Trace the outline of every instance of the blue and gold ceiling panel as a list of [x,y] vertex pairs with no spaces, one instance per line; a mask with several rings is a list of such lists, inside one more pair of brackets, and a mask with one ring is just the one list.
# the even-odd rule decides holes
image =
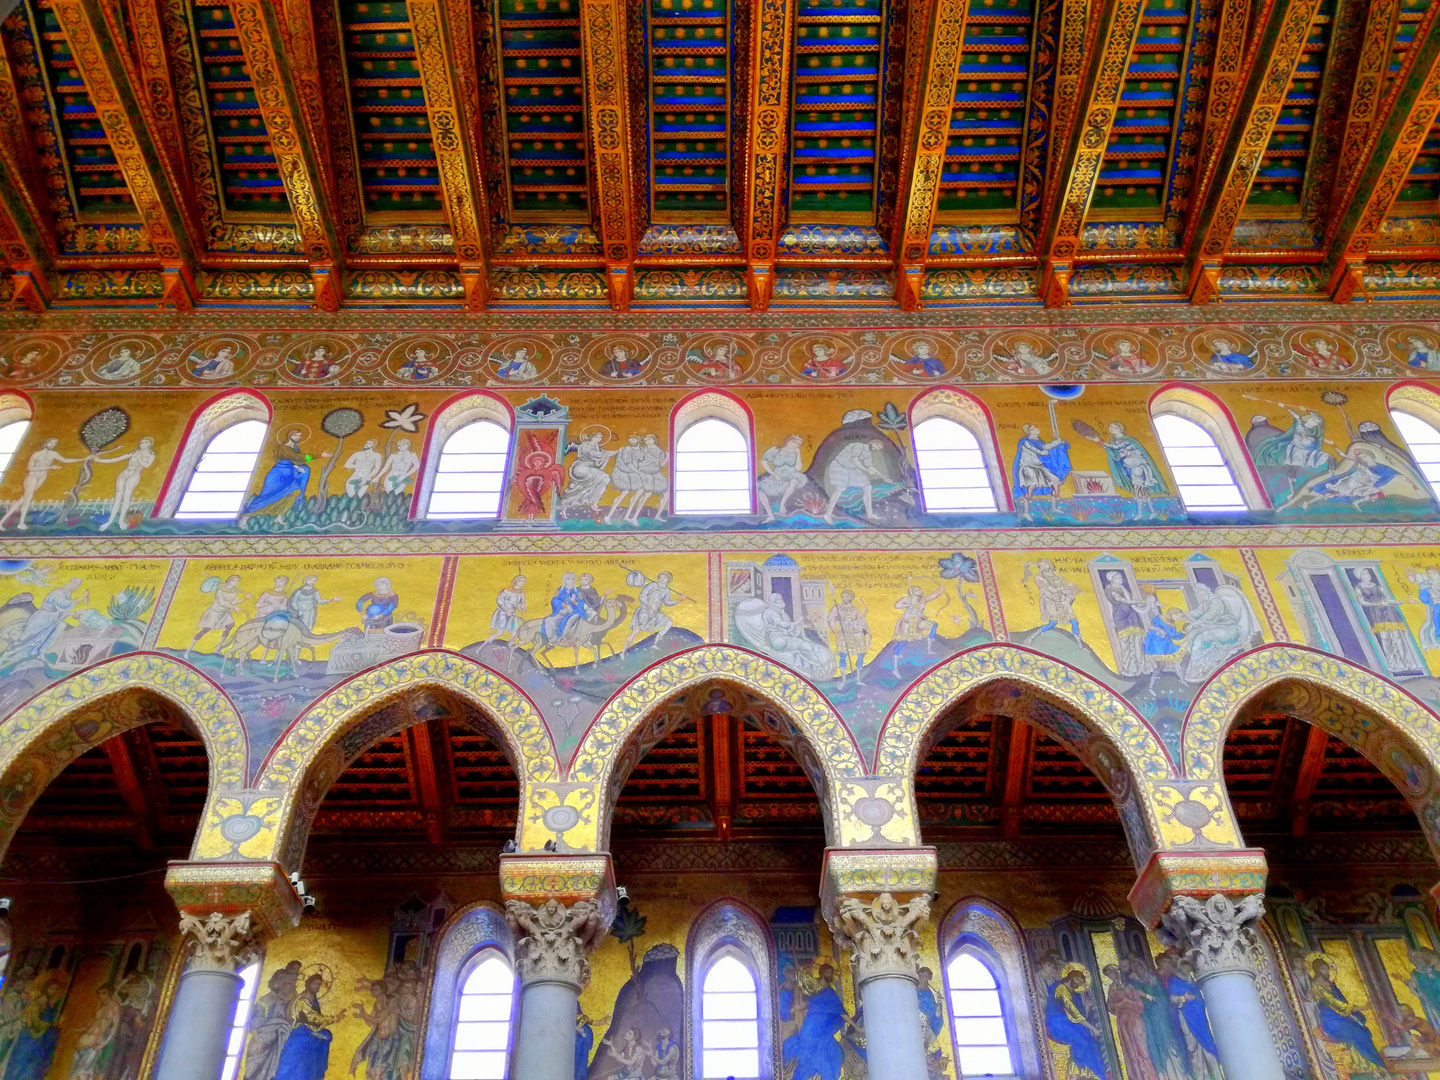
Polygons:
[[190,8],[206,116],[214,146],[214,159],[224,211],[229,214],[252,215],[264,218],[289,218],[290,210],[287,195],[229,6],[224,0],[197,0]]
[[62,164],[73,204],[82,218],[102,220],[137,216],[126,181],[59,23],[47,0],[36,0],[31,16],[37,31],[41,76],[46,86],[58,129]]
[[651,187],[651,219],[657,223],[728,222],[730,217],[728,167],[730,156],[730,47],[733,36],[730,0],[650,0],[649,15]]
[[1090,212],[1091,219],[1122,217],[1160,217],[1164,213],[1166,185],[1176,147],[1186,68],[1186,57],[1190,16],[1187,0],[1146,0],[1136,41],[1131,54],[1107,150],[1100,169]]
[[439,220],[444,216],[438,169],[407,5],[404,0],[341,0],[339,9],[365,214],[370,222]]
[[500,39],[510,220],[518,222],[590,222],[590,195],[583,70],[581,60],[580,0],[498,0],[497,15]]
[[792,222],[875,223],[880,130],[886,11],[883,0],[799,0],[795,24],[791,175],[789,218]]
[[1388,92],[1404,63],[1407,54],[1413,45],[1419,25],[1430,6],[1431,0],[1402,0],[1394,29],[1384,88]]
[[1298,214],[1301,208],[1305,177],[1314,140],[1322,82],[1329,56],[1336,0],[1322,0],[1311,25],[1310,34],[1287,92],[1283,108],[1276,122],[1247,200],[1247,211],[1256,216]]
[[1032,0],[970,0],[937,208],[936,222],[1014,222],[1018,220],[1021,167],[1027,123],[1034,17]]

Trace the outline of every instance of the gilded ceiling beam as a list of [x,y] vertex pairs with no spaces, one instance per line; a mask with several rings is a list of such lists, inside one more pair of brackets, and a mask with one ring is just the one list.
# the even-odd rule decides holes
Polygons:
[[1384,95],[1384,83],[1388,68],[1401,5],[1399,0],[1372,0],[1368,9],[1350,97],[1340,155],[1341,162],[1356,162],[1368,143],[1373,126],[1378,118]]
[[[474,53],[469,4],[463,0],[410,0],[409,12],[438,168],[441,192],[460,267],[468,310],[482,310],[488,301],[486,240],[489,214],[475,134],[474,119],[478,113],[474,73]],[[470,78],[462,77],[462,65],[468,70]]]
[[307,71],[312,71],[317,81],[316,99],[322,106],[325,140],[315,142],[328,148],[325,163],[333,175],[337,199],[334,210],[342,244],[347,247],[365,228],[352,110],[348,95],[348,83],[338,11],[334,3],[313,3],[309,0],[287,0],[285,11],[292,51],[304,51]]
[[919,311],[926,261],[944,165],[969,4],[967,0],[916,0],[910,18],[922,20],[926,30],[920,42],[911,34],[911,47],[919,46],[913,72],[907,72],[904,103],[908,141],[900,180],[901,202],[897,223],[899,257],[896,278],[896,296],[903,311]]
[[1252,36],[1243,66],[1246,73],[1239,107],[1235,111],[1211,178],[1198,193],[1187,248],[1188,281],[1191,303],[1204,304],[1216,299],[1222,259],[1247,200],[1308,39],[1319,0],[1265,0],[1256,14],[1257,33]]
[[134,40],[136,61],[136,78],[146,95],[156,143],[172,158],[172,169],[188,191],[191,183],[185,144],[177,106],[159,0],[129,0],[127,7],[128,25]]
[[1069,146],[1084,89],[1087,70],[1086,60],[1093,37],[1092,30],[1091,9],[1098,0],[1062,0],[1060,7],[1060,21],[1056,47],[1055,76],[1045,184],[1040,215],[1040,222],[1049,222],[1060,182],[1062,155]]
[[272,150],[281,174],[301,244],[310,265],[314,285],[313,306],[321,311],[338,311],[343,293],[343,248],[335,225],[333,177],[325,162],[325,148],[314,141],[322,134],[312,127],[312,118],[320,116],[318,100],[308,110],[301,93],[319,94],[318,78],[300,78],[287,47],[286,31],[271,0],[231,0],[230,7]]
[[1080,237],[1109,139],[1140,21],[1144,0],[1105,0],[1100,7],[1083,90],[1077,99],[1081,105],[1064,156],[1058,159],[1057,197],[1046,227],[1040,253],[1042,270],[1041,295],[1047,307],[1065,306],[1069,302],[1068,285]]
[[750,19],[750,80],[746,90],[748,123],[742,170],[745,176],[745,208],[741,224],[747,267],[747,289],[750,308],[755,311],[767,310],[773,293],[776,249],[781,221],[781,205],[787,168],[788,135],[793,26],[796,0],[752,0]]
[[1440,110],[1440,24],[1436,5],[1432,5],[1414,38],[1402,68],[1381,111],[1384,120],[1373,128],[1361,168],[1352,170],[1353,179],[1345,190],[1350,197],[1338,204],[1339,211],[1326,235],[1326,257],[1323,265],[1328,291],[1338,303],[1363,297],[1363,270],[1366,257],[1409,173]]
[[156,138],[159,127],[151,114],[147,97],[136,90],[126,63],[125,30],[109,20],[118,13],[102,0],[53,0],[52,6],[151,243],[160,260],[164,283],[164,303],[186,311],[194,305],[196,256],[202,234],[187,182],[177,173],[170,155],[160,150]]
[[34,311],[44,310],[53,300],[55,285],[54,263],[55,247],[54,227],[45,200],[35,196],[35,163],[18,93],[6,51],[0,47],[0,249],[12,275],[11,306],[22,306]]
[[616,311],[628,310],[633,289],[633,265],[639,222],[630,158],[630,117],[629,80],[625,65],[629,53],[624,0],[581,0],[582,61],[585,72],[593,174],[598,210],[598,229],[604,250],[610,305]]
[[[1191,206],[1204,206],[1219,169],[1227,136],[1241,100],[1248,64],[1254,59],[1246,50],[1250,0],[1223,0],[1217,25],[1215,50],[1206,102],[1206,110],[1200,145],[1196,156],[1197,166],[1191,194]],[[1198,213],[1187,214],[1181,247],[1188,250],[1200,217]]]

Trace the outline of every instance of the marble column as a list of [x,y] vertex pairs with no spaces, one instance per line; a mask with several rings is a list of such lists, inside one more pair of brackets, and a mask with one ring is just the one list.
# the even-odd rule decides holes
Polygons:
[[179,980],[167,1020],[166,1030],[153,1080],[218,1080],[223,1067],[241,983],[237,970],[250,961],[255,946],[249,911],[233,915],[213,912],[203,918],[183,912],[180,918],[182,937],[192,953],[187,967]]
[[596,900],[582,899],[567,905],[552,897],[537,904],[517,899],[506,900],[506,917],[517,934],[515,951],[521,990],[516,1041],[511,1075],[526,1080],[574,1080],[578,998],[591,977],[588,956],[604,938],[609,924]]
[[1167,911],[1159,917],[1165,935],[1194,966],[1220,1060],[1228,1080],[1284,1080],[1284,1073],[1257,987],[1259,947],[1254,928],[1264,914],[1263,895],[1254,892],[1234,898],[1220,893],[1202,899],[1192,895],[1174,895]]
[[920,893],[901,903],[888,891],[872,897],[840,896],[829,920],[833,934],[850,951],[854,984],[863,1007],[869,1080],[912,1080],[928,1076],[926,1046],[928,1030],[918,998],[917,927],[929,917],[929,896]]

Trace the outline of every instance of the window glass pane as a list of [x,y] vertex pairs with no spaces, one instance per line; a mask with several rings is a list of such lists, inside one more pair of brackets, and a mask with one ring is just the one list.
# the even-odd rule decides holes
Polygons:
[[990,1017],[973,1017],[957,1016],[954,1020],[956,1041],[962,1045],[987,1045],[1002,1044],[1006,1042],[1006,1037],[1003,1019],[997,1015]]
[[707,972],[702,990],[707,994],[717,992],[741,992],[754,993],[756,986],[754,979],[748,968],[733,956],[724,956],[716,961]]
[[759,1075],[759,1055],[756,1049],[732,1050],[707,1050],[702,1054],[702,1066],[705,1080],[725,1080],[730,1077],[740,1080],[756,1080]]
[[460,1002],[457,1019],[462,1022],[481,1021],[508,1021],[511,1010],[511,995],[508,988],[504,993],[464,994]]
[[750,513],[753,480],[750,451],[744,434],[730,422],[712,417],[691,424],[678,438],[673,462],[674,490],[673,510],[678,514],[724,513]]
[[426,517],[437,519],[498,517],[510,444],[510,431],[491,420],[477,420],[452,433],[445,442],[435,466],[430,500],[426,510]]
[[258,978],[261,964],[257,959],[240,972],[241,984],[226,1050],[226,1057],[221,1073],[221,1080],[234,1080],[237,1073],[251,1010],[256,994]]
[[29,426],[29,421],[18,421],[6,425],[0,429],[0,476],[4,473]]
[[1009,1046],[979,1047],[956,1047],[962,1073],[966,1077],[978,1077],[987,1075],[1008,1076],[1015,1074]]
[[944,417],[933,417],[918,424],[912,433],[925,509],[930,512],[958,512],[995,511],[997,507],[983,452],[974,434],[961,424]]
[[990,970],[974,954],[962,953],[951,962],[948,971],[949,984],[954,989],[995,989],[998,984]]
[[708,1049],[725,1049],[755,1047],[758,1043],[757,1023],[747,1020],[714,1020],[706,1018],[703,1022],[703,1030],[704,1046]]
[[241,509],[269,426],[262,420],[246,420],[228,427],[212,438],[198,461],[176,511],[175,518],[224,520],[236,517]]
[[1209,432],[1195,422],[1173,414],[1158,414],[1151,419],[1183,503],[1189,510],[1246,508],[1243,495],[1235,481],[1233,471]]
[[453,1054],[451,1062],[450,1080],[505,1080],[507,1053],[503,1051],[461,1051]]
[[705,1019],[728,1020],[751,1020],[757,1017],[757,1001],[755,992],[727,993],[707,993],[703,995],[702,1008]]
[[508,1047],[509,1025],[504,1022],[481,1022],[479,1023],[459,1023],[456,1029],[455,1050],[504,1050]]

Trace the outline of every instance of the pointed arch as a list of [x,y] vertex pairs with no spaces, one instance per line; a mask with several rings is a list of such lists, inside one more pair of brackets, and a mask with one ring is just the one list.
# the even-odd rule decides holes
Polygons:
[[738,900],[723,898],[710,904],[695,917],[687,935],[685,951],[687,997],[686,1044],[691,1060],[691,1076],[704,1077],[704,996],[705,976],[714,963],[732,955],[753,975],[756,984],[759,1072],[759,1080],[773,1080],[782,1075],[777,1016],[779,976],[776,945],[766,922],[755,909]]
[[379,739],[418,722],[407,709],[390,709],[416,690],[431,689],[449,693],[474,707],[486,732],[510,760],[520,786],[519,814],[525,805],[530,784],[558,780],[560,769],[551,735],[538,709],[526,694],[506,678],[464,655],[444,650],[428,650],[411,654],[355,675],[316,701],[284,732],[262,764],[254,787],[262,792],[279,792],[274,809],[276,831],[271,850],[262,856],[292,870],[300,868],[312,821],[329,787],[356,754]]
[[775,661],[730,645],[704,645],[666,658],[637,675],[606,702],[582,738],[569,770],[570,781],[593,785],[599,794],[599,836],[607,838],[616,794],[617,770],[634,757],[626,752],[640,739],[657,712],[676,697],[704,685],[733,686],[774,705],[803,743],[803,752],[797,755],[814,783],[820,780],[824,790],[818,790],[830,844],[842,842],[833,832],[841,817],[838,811],[843,781],[865,776],[865,768],[853,736],[825,697],[807,680]]
[[1134,855],[1156,849],[1161,836],[1155,812],[1147,796],[1149,783],[1175,776],[1175,766],[1157,732],[1119,694],[1059,660],[1010,644],[986,644],[956,655],[916,680],[891,710],[880,732],[873,771],[904,785],[909,815],[918,820],[913,780],[926,750],[944,734],[956,704],[983,692],[986,710],[1020,719],[1050,735],[1081,759],[1105,784],[1116,803]]
[[1201,689],[1185,718],[1181,734],[1182,765],[1186,779],[1212,781],[1223,790],[1223,747],[1229,733],[1247,710],[1261,702],[1307,721],[1354,748],[1391,780],[1409,801],[1432,848],[1440,857],[1440,716],[1392,681],[1329,653],[1295,645],[1273,644],[1245,653],[1217,671]]
[[221,392],[205,400],[192,413],[180,440],[179,451],[172,460],[151,516],[157,518],[174,517],[206,449],[215,438],[231,427],[249,421],[257,421],[269,425],[273,416],[273,408],[267,397],[252,389],[236,389]]
[[[1149,399],[1150,416],[1153,428],[1157,419],[1164,416],[1174,416],[1197,426],[1215,444],[1247,508],[1251,510],[1269,509],[1270,503],[1233,416],[1224,402],[1207,390],[1191,384],[1169,383],[1157,390]],[[1167,464],[1174,478],[1176,466],[1165,453]],[[1161,448],[1165,451],[1165,443],[1161,438]]]
[[452,1044],[459,1002],[462,975],[470,958],[484,949],[498,950],[513,967],[515,961],[513,934],[500,908],[492,902],[480,900],[456,911],[440,930],[435,951],[430,989],[427,997],[419,1073],[420,1080],[449,1080]]
[[156,698],[175,708],[187,719],[204,744],[209,764],[209,803],[223,793],[242,789],[247,775],[247,739],[242,719],[225,693],[198,670],[180,660],[161,654],[142,652],[107,660],[72,674],[46,688],[16,709],[0,726],[0,856],[4,852],[36,798],[55,777],[77,757],[115,735],[161,718],[153,707]]

